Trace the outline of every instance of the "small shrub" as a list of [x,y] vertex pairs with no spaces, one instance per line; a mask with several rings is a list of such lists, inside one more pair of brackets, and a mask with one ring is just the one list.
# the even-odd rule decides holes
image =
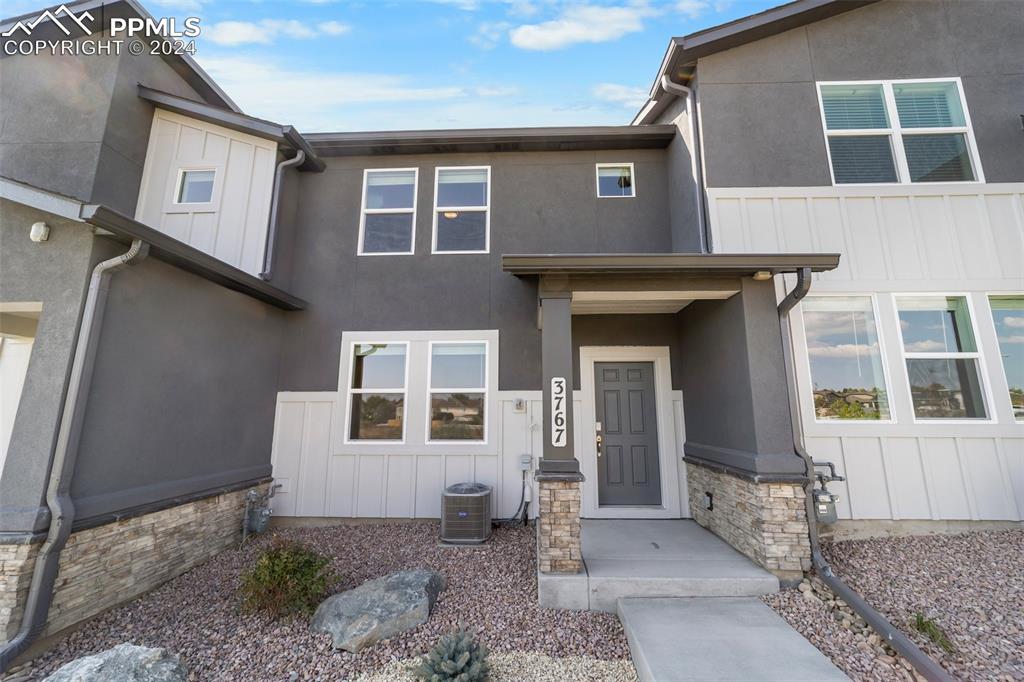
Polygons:
[[296,542],[288,541],[278,541],[256,560],[255,564],[242,574],[240,591],[245,609],[252,611],[264,611],[275,617],[312,613],[336,577],[328,567],[330,559]]
[[485,645],[477,641],[473,632],[462,628],[442,637],[413,670],[415,678],[423,682],[482,682],[488,679],[489,674],[488,651]]
[[914,627],[944,651],[951,654],[954,653],[954,646],[946,634],[936,621],[925,616],[921,613],[914,613]]

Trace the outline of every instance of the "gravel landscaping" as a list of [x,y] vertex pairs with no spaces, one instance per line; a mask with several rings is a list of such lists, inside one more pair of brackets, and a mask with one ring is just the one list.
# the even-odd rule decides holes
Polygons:
[[[857,540],[823,544],[823,552],[839,576],[959,680],[1024,680],[1024,529],[957,534]],[[909,678],[899,662],[866,641],[866,636],[844,626],[819,592],[814,600],[798,589],[765,598],[772,607],[854,679],[900,680]],[[948,652],[914,626],[917,614],[935,623],[953,648]]]
[[[369,579],[407,568],[426,567],[442,572],[448,582],[428,623],[355,654],[333,650],[330,635],[310,633],[307,618],[273,621],[263,616],[240,613],[237,591],[239,575],[271,541],[270,535],[258,537],[240,551],[228,551],[146,595],[95,618],[16,675],[23,679],[42,679],[69,660],[126,642],[165,649],[180,656],[193,680],[340,680],[391,670],[426,651],[442,635],[462,624],[475,628],[491,652],[514,656],[496,656],[496,670],[511,671],[510,665],[526,665],[535,679],[627,680],[634,674],[621,624],[612,614],[541,609],[537,604],[535,537],[533,528],[498,528],[485,545],[459,548],[439,545],[437,522],[412,522],[279,530],[276,534],[304,543],[334,558],[333,567],[342,577],[334,591],[348,590]],[[581,678],[587,658],[607,661]]]

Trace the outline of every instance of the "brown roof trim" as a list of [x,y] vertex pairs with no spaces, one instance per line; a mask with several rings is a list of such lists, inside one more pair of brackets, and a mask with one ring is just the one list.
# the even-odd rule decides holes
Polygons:
[[159,259],[225,287],[247,295],[284,310],[305,310],[306,302],[250,274],[245,272],[118,212],[101,205],[82,205],[80,213],[81,220],[111,233],[122,241],[142,240],[150,245],[150,253]]
[[603,150],[616,149],[666,148],[677,132],[672,125],[653,125],[642,128],[622,126],[551,127],[435,130],[378,132],[311,133],[304,136],[320,156],[333,156],[473,152]]
[[307,157],[297,168],[302,171],[320,172],[325,169],[325,165],[301,134],[292,126],[279,124],[201,102],[185,98],[138,84],[138,96],[161,108],[193,118],[241,132],[268,139],[295,150],[303,150]]
[[734,254],[715,253],[711,254],[558,254],[530,255],[502,254],[502,270],[518,276],[557,274],[671,274],[693,276],[747,276],[759,271],[768,271],[774,274],[791,273],[809,267],[814,273],[836,269],[840,260],[840,254]]
[[[655,117],[675,95],[665,93],[661,86],[661,77],[666,74],[674,82],[687,85],[693,74],[693,64],[700,58],[768,37],[874,3],[879,0],[797,0],[729,22],[680,37],[672,37],[651,89],[649,97],[633,121],[634,125],[644,124]],[[659,98],[667,101],[658,103]]]

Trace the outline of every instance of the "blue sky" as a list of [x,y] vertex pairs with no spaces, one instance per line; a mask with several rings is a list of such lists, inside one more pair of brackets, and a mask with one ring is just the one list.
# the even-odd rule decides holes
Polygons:
[[[142,0],[154,16],[199,16],[202,28],[196,58],[248,114],[294,125],[302,131],[380,130],[515,126],[627,124],[642,103],[672,35],[683,35],[776,5],[782,0],[617,0],[612,2],[543,0],[443,0],[350,2],[326,0],[284,1]],[[26,11],[44,4],[38,0],[12,0]]]

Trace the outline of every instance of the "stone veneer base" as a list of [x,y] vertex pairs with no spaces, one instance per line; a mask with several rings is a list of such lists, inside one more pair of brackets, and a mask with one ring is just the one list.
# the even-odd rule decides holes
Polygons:
[[538,564],[541,573],[560,573],[575,574],[583,571],[580,530],[580,485],[578,481],[553,480],[538,480],[538,487]]
[[[239,543],[247,489],[241,489],[73,533],[61,554],[59,571],[44,636],[53,634],[156,587]],[[36,558],[42,542],[28,544],[0,544],[0,637],[6,642],[19,628]]]
[[[800,483],[754,482],[735,475],[686,462],[690,509],[697,523],[713,532],[743,554],[787,583],[799,580],[811,564],[804,489]],[[705,506],[705,491],[713,495],[713,510],[708,510]]]

